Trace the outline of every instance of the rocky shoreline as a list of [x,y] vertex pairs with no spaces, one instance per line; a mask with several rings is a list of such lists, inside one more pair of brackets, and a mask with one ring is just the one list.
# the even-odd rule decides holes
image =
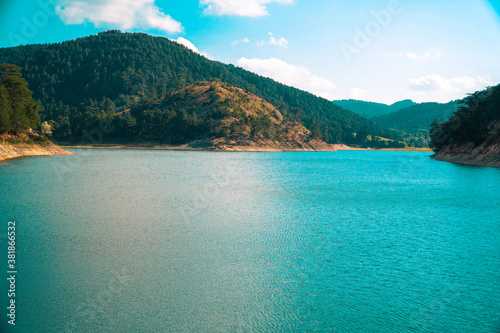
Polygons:
[[61,155],[72,155],[74,154],[60,147],[49,142],[47,143],[35,143],[31,144],[27,143],[11,144],[6,143],[4,144],[0,143],[0,161],[16,158],[28,156],[38,156]]
[[449,162],[459,164],[488,167],[493,167],[500,168],[500,142],[498,142],[485,147],[484,146],[476,147],[470,143],[465,144],[455,147],[450,147],[438,152],[430,157],[436,160]]
[[349,150],[370,151],[431,151],[427,149],[390,149],[386,148],[382,149],[373,149],[352,147],[342,144],[326,144],[322,142],[316,141],[299,146],[267,143],[260,145],[239,146],[225,145],[216,145],[190,144],[178,145],[150,144],[94,144],[84,145],[80,144],[76,145],[66,144],[56,145],[51,142],[30,144],[26,143],[12,144],[0,143],[0,161],[27,156],[71,155],[75,155],[64,148],[85,149],[128,149],[151,150],[169,150],[192,151],[209,151],[234,152],[321,152]]
[[351,150],[362,151],[403,151],[426,152],[432,152],[432,150],[425,148],[387,148],[377,149],[354,147],[343,144],[329,144],[317,142],[299,146],[274,144],[242,146],[222,145],[213,145],[191,144],[177,145],[155,144],[81,144],[76,145],[65,143],[59,143],[63,148],[84,149],[127,149],[150,150],[168,150],[191,151],[208,151],[231,152],[327,152]]

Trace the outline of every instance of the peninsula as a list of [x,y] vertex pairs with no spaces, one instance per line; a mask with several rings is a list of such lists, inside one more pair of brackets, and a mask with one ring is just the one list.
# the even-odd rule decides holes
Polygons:
[[500,85],[488,88],[488,89],[471,94],[461,101],[461,105],[456,112],[447,122],[441,123],[436,121],[432,124],[431,135],[431,147],[435,152],[434,159],[456,163],[481,166],[500,167]]

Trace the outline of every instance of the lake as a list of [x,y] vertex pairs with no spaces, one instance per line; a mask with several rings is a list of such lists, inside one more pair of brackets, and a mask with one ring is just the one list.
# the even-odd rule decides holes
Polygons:
[[[422,332],[500,332],[500,170],[439,162],[429,158],[430,153],[365,151],[254,153],[74,149],[75,156],[33,157],[7,161],[0,165],[0,242],[5,278],[7,273],[7,222],[16,220],[16,332]],[[0,286],[2,324],[7,331],[8,284],[4,277]]]

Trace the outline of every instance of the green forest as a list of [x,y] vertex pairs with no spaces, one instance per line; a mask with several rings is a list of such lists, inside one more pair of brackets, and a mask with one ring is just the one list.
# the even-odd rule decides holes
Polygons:
[[0,74],[0,133],[16,133],[23,132],[29,129],[37,129],[40,125],[40,105],[32,97],[32,92],[27,88],[27,83],[22,77],[19,67],[7,64],[2,64]]
[[[402,146],[403,134],[399,131],[385,129],[378,124],[336,105],[331,102],[295,88],[289,87],[234,66],[210,60],[166,38],[156,37],[141,33],[124,33],[114,30],[55,44],[33,45],[0,49],[0,63],[9,63],[19,66],[36,100],[40,102],[42,121],[50,121],[54,126],[53,136],[60,141],[79,141],[84,134],[108,124],[114,124],[113,131],[103,131],[105,141],[128,141],[147,140],[154,136],[145,132],[143,113],[136,110],[146,110],[152,104],[167,106],[164,102],[193,83],[218,80],[253,94],[272,104],[286,120],[299,122],[312,132],[314,137],[329,143],[341,143],[371,146]],[[167,133],[168,140],[179,142],[189,139],[189,135],[180,135],[176,138]],[[162,124],[165,131],[173,129],[170,122],[162,123],[166,118],[154,118]],[[253,124],[258,127],[268,126],[263,119],[261,124]],[[167,113],[175,110],[171,108],[160,110]],[[204,131],[208,136],[216,133]],[[191,126],[187,123],[175,126]],[[380,136],[391,140],[379,140]],[[124,112],[131,109],[135,112]],[[180,117],[187,121],[188,117]]]
[[389,114],[374,118],[372,119],[382,126],[402,130],[408,133],[414,133],[420,130],[429,130],[429,125],[435,118],[442,122],[448,120],[454,113],[457,109],[458,105],[458,101],[453,101],[445,104],[437,103],[423,103],[410,106]]
[[436,152],[446,148],[451,148],[457,145],[470,142],[477,146],[481,145],[486,146],[497,141],[500,136],[500,84],[469,95],[461,101],[457,111],[452,116],[448,121],[440,123],[437,119],[432,124],[430,133],[431,137],[431,141],[430,145]]

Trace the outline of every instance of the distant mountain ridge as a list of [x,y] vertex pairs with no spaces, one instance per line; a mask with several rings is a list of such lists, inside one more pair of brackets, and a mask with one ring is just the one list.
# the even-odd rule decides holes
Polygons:
[[454,101],[447,103],[416,103],[410,100],[403,100],[390,105],[379,103],[359,101],[360,100],[345,100],[341,101],[334,101],[334,103],[351,111],[367,117],[379,124],[382,127],[398,131],[408,145],[418,147],[428,147],[430,140],[429,133],[432,122],[436,119],[441,122],[447,120],[457,109],[459,101]]
[[406,107],[412,106],[416,104],[416,103],[410,100],[405,100],[397,102],[391,105],[384,104],[380,103],[349,99],[350,100],[337,100],[333,101],[333,103],[344,108],[369,119],[398,111]]
[[458,101],[454,101],[447,103],[426,103],[416,104],[412,106],[406,107],[395,112],[371,119],[387,128],[392,128],[402,130],[409,133],[414,133],[419,130],[430,130],[431,123],[436,119],[441,122],[445,121],[450,118],[457,109],[459,102]]

